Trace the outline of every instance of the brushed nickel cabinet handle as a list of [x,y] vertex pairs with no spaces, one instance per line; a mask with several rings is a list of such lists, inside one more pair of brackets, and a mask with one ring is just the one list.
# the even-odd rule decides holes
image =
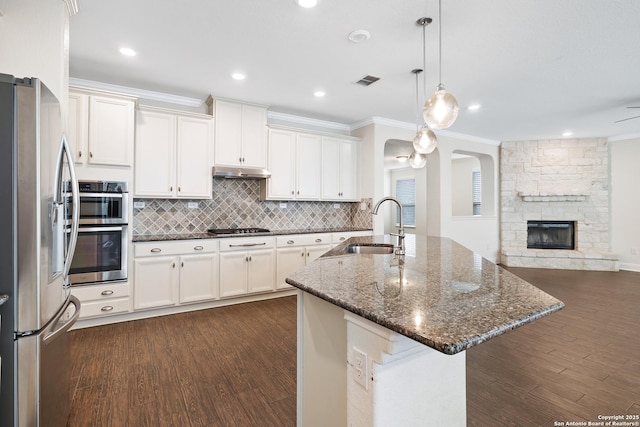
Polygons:
[[316,241],[314,242],[318,243],[322,242],[322,239],[320,238],[318,238],[314,240]]
[[115,308],[112,306],[105,306],[101,308],[101,311],[106,312],[112,311]]
[[229,247],[249,247],[266,245],[266,242],[263,242],[261,243],[240,244],[229,244]]
[[287,244],[294,244],[294,241],[293,240],[289,240],[288,239]]
[[114,291],[110,290],[105,290],[101,292],[101,295],[106,296],[108,296],[113,295]]
[[152,248],[150,251],[150,252],[155,253],[160,253],[161,251],[161,249],[159,248]]
[[203,246],[197,245],[199,246],[195,246],[194,249],[194,250],[199,251],[203,250],[204,249]]

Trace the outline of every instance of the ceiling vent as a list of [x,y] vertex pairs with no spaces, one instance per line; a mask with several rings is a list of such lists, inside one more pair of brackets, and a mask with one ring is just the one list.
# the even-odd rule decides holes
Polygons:
[[366,75],[356,82],[356,83],[364,86],[368,86],[381,79],[378,77],[373,76],[369,75]]

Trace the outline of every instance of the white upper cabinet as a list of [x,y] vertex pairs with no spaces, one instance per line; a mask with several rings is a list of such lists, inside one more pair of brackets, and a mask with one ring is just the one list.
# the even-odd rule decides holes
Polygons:
[[[266,181],[266,193],[261,196],[266,199],[291,200],[319,200],[321,184],[321,136],[281,129],[269,129],[269,161],[268,168],[271,173],[271,178]],[[264,184],[262,189],[264,193]]]
[[353,201],[357,199],[358,176],[357,165],[357,152],[358,148],[357,141],[325,136],[322,139],[322,200]]
[[211,198],[211,159],[213,131],[213,119],[205,115],[185,115],[158,109],[145,108],[138,111],[136,129],[135,162],[134,174],[135,178],[135,197]]
[[132,166],[133,156],[135,99],[130,97],[84,91],[71,89],[69,96],[69,110],[67,128],[68,139],[74,153],[76,163],[83,164],[118,166]]
[[267,164],[267,148],[266,107],[218,100],[209,100],[214,103],[215,117],[216,122],[214,160],[216,165],[227,166],[239,166],[265,168]]

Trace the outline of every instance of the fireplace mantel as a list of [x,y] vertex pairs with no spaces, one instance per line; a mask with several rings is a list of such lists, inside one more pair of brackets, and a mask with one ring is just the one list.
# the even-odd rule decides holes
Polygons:
[[582,202],[587,200],[588,194],[576,192],[556,193],[530,192],[518,192],[518,196],[525,202]]

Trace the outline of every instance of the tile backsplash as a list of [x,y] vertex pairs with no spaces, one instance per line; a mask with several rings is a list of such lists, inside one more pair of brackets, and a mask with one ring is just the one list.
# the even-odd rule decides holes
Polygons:
[[[267,228],[273,231],[299,229],[346,228],[372,228],[371,199],[363,199],[367,209],[361,211],[361,202],[352,203],[277,201],[260,201],[260,180],[213,178],[213,200],[157,199],[134,199],[134,201],[144,201],[145,208],[133,208],[133,235],[178,234],[205,232],[210,228],[256,227]],[[189,207],[195,203],[198,207]]]

